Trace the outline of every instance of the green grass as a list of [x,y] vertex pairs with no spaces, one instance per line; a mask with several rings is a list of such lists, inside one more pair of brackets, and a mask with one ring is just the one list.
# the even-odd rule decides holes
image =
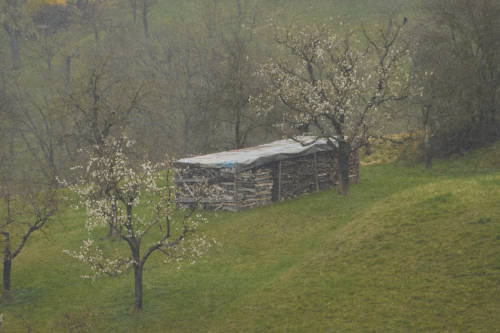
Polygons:
[[82,226],[83,214],[69,209],[60,214],[44,235],[36,234],[13,264],[13,285],[15,302],[3,306],[5,332],[25,332],[28,325],[36,332],[65,332],[68,323],[88,322],[96,332],[359,332],[363,331],[398,332],[434,331],[495,332],[500,324],[500,150],[499,144],[461,157],[436,162],[433,170],[389,164],[367,166],[361,169],[361,182],[353,187],[349,196],[343,198],[333,189],[239,213],[209,213],[211,222],[203,227],[206,234],[217,239],[219,246],[212,249],[195,265],[186,264],[181,270],[162,264],[161,255],[154,256],[145,271],[145,312],[133,315],[133,274],[90,282],[79,277],[86,268],[62,253],[62,249],[76,249],[85,232]]
[[[272,16],[290,23],[290,20],[306,23],[310,23],[318,20],[327,22],[333,20],[334,22],[343,21],[344,23],[370,19],[377,16],[385,16],[389,10],[398,10],[404,13],[413,13],[418,2],[417,0],[315,0],[250,0],[241,2],[243,10],[247,10],[249,15],[253,15],[256,11],[258,20]],[[206,9],[204,1],[196,0],[187,0],[183,1],[172,0],[159,2],[152,15],[153,22],[168,21],[172,20],[181,22],[190,21],[199,23],[199,16]],[[217,4],[218,14],[228,13],[237,14],[237,5],[235,0],[219,0]]]

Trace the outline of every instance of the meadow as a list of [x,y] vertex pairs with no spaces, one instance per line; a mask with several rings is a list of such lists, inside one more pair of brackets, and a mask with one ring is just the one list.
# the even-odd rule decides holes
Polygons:
[[195,264],[185,263],[180,266],[164,264],[161,254],[156,254],[145,268],[144,282],[145,298],[144,313],[133,313],[133,277],[131,273],[118,277],[91,281],[80,278],[87,268],[62,253],[66,249],[77,249],[86,232],[83,226],[85,211],[64,207],[44,232],[34,235],[13,265],[13,303],[1,304],[5,332],[26,332],[29,326],[33,332],[66,332],[73,326],[73,331],[114,332],[356,332],[364,331],[407,332],[427,331],[494,332],[500,324],[500,143],[487,148],[437,162],[432,170],[425,170],[421,165],[411,166],[398,162],[372,164],[361,168],[361,182],[353,186],[349,196],[340,196],[335,188],[260,208],[234,213],[224,212],[206,213],[210,221],[200,230],[219,244]]

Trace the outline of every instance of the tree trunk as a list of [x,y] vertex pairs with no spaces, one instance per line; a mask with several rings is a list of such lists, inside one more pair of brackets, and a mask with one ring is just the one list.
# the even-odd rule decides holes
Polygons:
[[238,19],[239,17],[241,22],[242,11],[241,2],[241,0],[237,0],[237,5],[238,15]]
[[423,121],[424,127],[424,154],[425,168],[428,169],[432,168],[432,158],[431,145],[430,138],[431,134],[430,117],[430,107],[425,107],[424,111],[424,123]]
[[71,82],[71,66],[72,56],[66,56],[65,61],[65,82],[68,89]]
[[97,26],[97,25],[95,22],[93,26],[94,34],[94,38],[97,45],[99,42],[99,32]]
[[148,18],[148,4],[146,0],[143,3],[142,19],[144,28],[145,38],[148,39],[149,39],[149,35]]
[[109,225],[108,237],[111,238],[117,238],[121,235],[120,234],[115,224],[110,222]]
[[0,70],[1,86],[2,91],[0,92],[0,96],[5,95],[7,91],[7,84],[5,76],[5,74],[4,70]]
[[[112,198],[111,207],[112,212],[112,216],[108,222],[109,227],[108,236],[108,237],[113,238],[117,238],[121,235],[118,229],[118,223],[117,219],[118,213],[118,208],[117,204],[116,199]],[[108,191],[105,195],[110,195]]]
[[50,183],[54,188],[58,188],[59,186],[58,177],[59,179],[59,173],[57,169],[56,163],[54,155],[54,150],[53,145],[51,142],[49,145],[49,150],[47,158],[48,160],[48,164],[50,176],[50,180],[49,178]]
[[363,127],[363,142],[365,149],[365,155],[367,156],[371,155],[372,152],[370,143],[368,137],[366,124],[364,124]]
[[431,169],[432,167],[432,155],[431,151],[430,134],[431,128],[430,130],[430,125],[427,120],[425,124],[424,141],[424,150],[425,168],[427,169]]
[[236,111],[235,130],[235,149],[239,149],[242,148],[243,143],[242,142],[240,125],[241,127],[241,109],[239,109]]
[[94,6],[98,6],[95,4],[93,4],[92,13],[92,19],[91,17],[92,23],[91,21],[94,37],[96,44],[99,44],[99,34],[98,21],[97,14],[98,16],[97,8]]
[[491,86],[487,86],[485,96],[483,99],[484,103],[484,110],[481,112],[484,113],[482,128],[480,130],[483,135],[482,143],[493,141],[496,137],[498,133],[498,129],[496,125],[496,93],[497,89],[496,85],[491,84]]
[[7,301],[11,299],[11,292],[10,294],[11,286],[11,276],[12,258],[12,254],[10,248],[10,242],[8,236],[6,236],[7,240],[7,244],[4,251],[3,269],[3,273],[2,296],[2,300],[3,300]]
[[350,144],[344,141],[340,141],[338,149],[338,164],[340,176],[340,193],[343,195],[347,195],[349,191],[349,166],[350,148]]
[[94,143],[100,147],[103,143],[103,137],[99,129],[99,103],[100,97],[98,93],[98,86],[97,77],[94,76],[92,79],[92,95],[93,101],[91,118],[90,122]]
[[137,0],[131,0],[132,14],[133,18],[133,22],[134,26],[136,25],[137,17]]
[[134,266],[134,270],[135,292],[135,311],[142,311],[143,307],[143,265],[139,263],[135,263]]
[[[7,188],[7,192],[5,196],[6,206],[7,211],[7,215],[6,220],[7,224],[11,223],[12,220],[11,203],[10,189],[8,185]],[[13,141],[11,138],[11,142]],[[12,152],[12,148],[11,146],[11,150]]]
[[20,56],[19,45],[19,33],[14,29],[11,34],[10,37],[11,55],[13,68],[18,70],[21,66]]
[[189,147],[188,145],[190,141],[190,136],[189,138],[190,132],[190,125],[191,127],[190,121],[190,117],[189,115],[185,115],[183,133],[183,153],[186,154],[188,153]]

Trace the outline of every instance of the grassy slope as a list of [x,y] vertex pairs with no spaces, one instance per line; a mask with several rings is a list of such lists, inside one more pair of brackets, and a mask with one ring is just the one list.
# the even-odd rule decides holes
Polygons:
[[76,323],[89,313],[93,331],[181,332],[270,331],[476,331],[493,332],[500,324],[500,212],[500,144],[457,159],[438,163],[432,172],[416,167],[404,167],[393,164],[364,167],[361,171],[362,179],[348,197],[340,197],[334,189],[244,212],[214,214],[205,230],[222,244],[208,253],[202,260],[179,271],[161,264],[160,255],[148,264],[145,276],[145,313],[131,316],[132,296],[132,275],[92,283],[78,278],[85,268],[61,253],[63,249],[76,248],[85,234],[81,225],[82,213],[67,210],[48,231],[48,236],[36,235],[15,263],[13,280],[16,302],[2,308],[7,332],[24,332],[22,320],[37,332],[65,331],[65,313]]
[[[67,331],[67,314],[76,325],[88,315],[94,331],[181,332],[266,331],[494,331],[500,322],[495,316],[500,311],[500,203],[500,145],[454,161],[442,162],[432,172],[393,165],[377,165],[362,168],[362,182],[354,187],[349,198],[340,197],[332,190],[246,212],[213,215],[205,231],[217,239],[222,246],[213,250],[201,261],[180,271],[161,264],[161,257],[154,257],[145,274],[145,314],[130,315],[133,283],[131,275],[90,283],[78,277],[86,270],[80,264],[62,254],[62,249],[75,249],[84,236],[82,212],[67,211],[61,214],[44,236],[39,234],[31,239],[26,249],[14,263],[13,284],[16,302],[7,306],[0,304],[0,313],[4,313],[6,332],[25,332],[28,325],[36,332]],[[337,1],[334,9],[327,0],[297,1],[289,2],[289,8],[307,18],[334,19],[340,16],[348,21],[373,13],[363,0]],[[159,24],[165,11],[178,18],[191,14],[182,9],[160,8],[152,18]]]

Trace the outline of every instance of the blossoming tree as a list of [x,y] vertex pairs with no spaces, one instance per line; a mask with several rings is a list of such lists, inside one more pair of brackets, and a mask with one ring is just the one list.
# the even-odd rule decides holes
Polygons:
[[[408,43],[402,38],[405,21],[397,23],[390,18],[388,24],[369,32],[363,29],[359,32],[349,31],[342,37],[338,37],[328,26],[316,26],[299,29],[289,29],[277,28],[275,38],[278,45],[289,54],[279,59],[272,59],[261,67],[261,74],[268,79],[269,87],[266,93],[255,99],[262,112],[269,112],[283,104],[287,109],[282,119],[282,128],[290,128],[295,131],[312,131],[319,138],[326,138],[336,154],[340,170],[341,184],[341,193],[347,194],[349,183],[348,167],[350,153],[360,148],[366,141],[362,139],[384,118],[380,116],[380,106],[390,102],[404,99],[407,95],[409,81],[405,65],[408,60]],[[364,38],[357,39],[357,34]]]
[[[201,214],[195,214],[194,209],[188,211],[176,212],[171,178],[172,166],[168,163],[161,166],[146,162],[135,168],[125,152],[132,145],[128,139],[108,139],[102,147],[90,154],[90,158],[85,170],[87,178],[72,188],[80,195],[79,203],[85,206],[87,212],[86,227],[90,236],[83,243],[78,251],[65,250],[65,253],[90,266],[91,273],[82,277],[94,279],[103,275],[112,276],[124,273],[130,268],[134,270],[135,288],[135,310],[140,311],[143,306],[143,270],[146,263],[153,253],[160,252],[166,255],[166,262],[176,262],[185,259],[194,261],[211,247],[214,242],[203,236],[193,234],[201,223],[207,222]],[[123,242],[112,242],[113,251],[104,251],[97,244],[96,235],[111,223]],[[157,236],[155,241],[148,244],[144,238],[151,239],[152,235]],[[166,168],[160,172],[161,167]]]

